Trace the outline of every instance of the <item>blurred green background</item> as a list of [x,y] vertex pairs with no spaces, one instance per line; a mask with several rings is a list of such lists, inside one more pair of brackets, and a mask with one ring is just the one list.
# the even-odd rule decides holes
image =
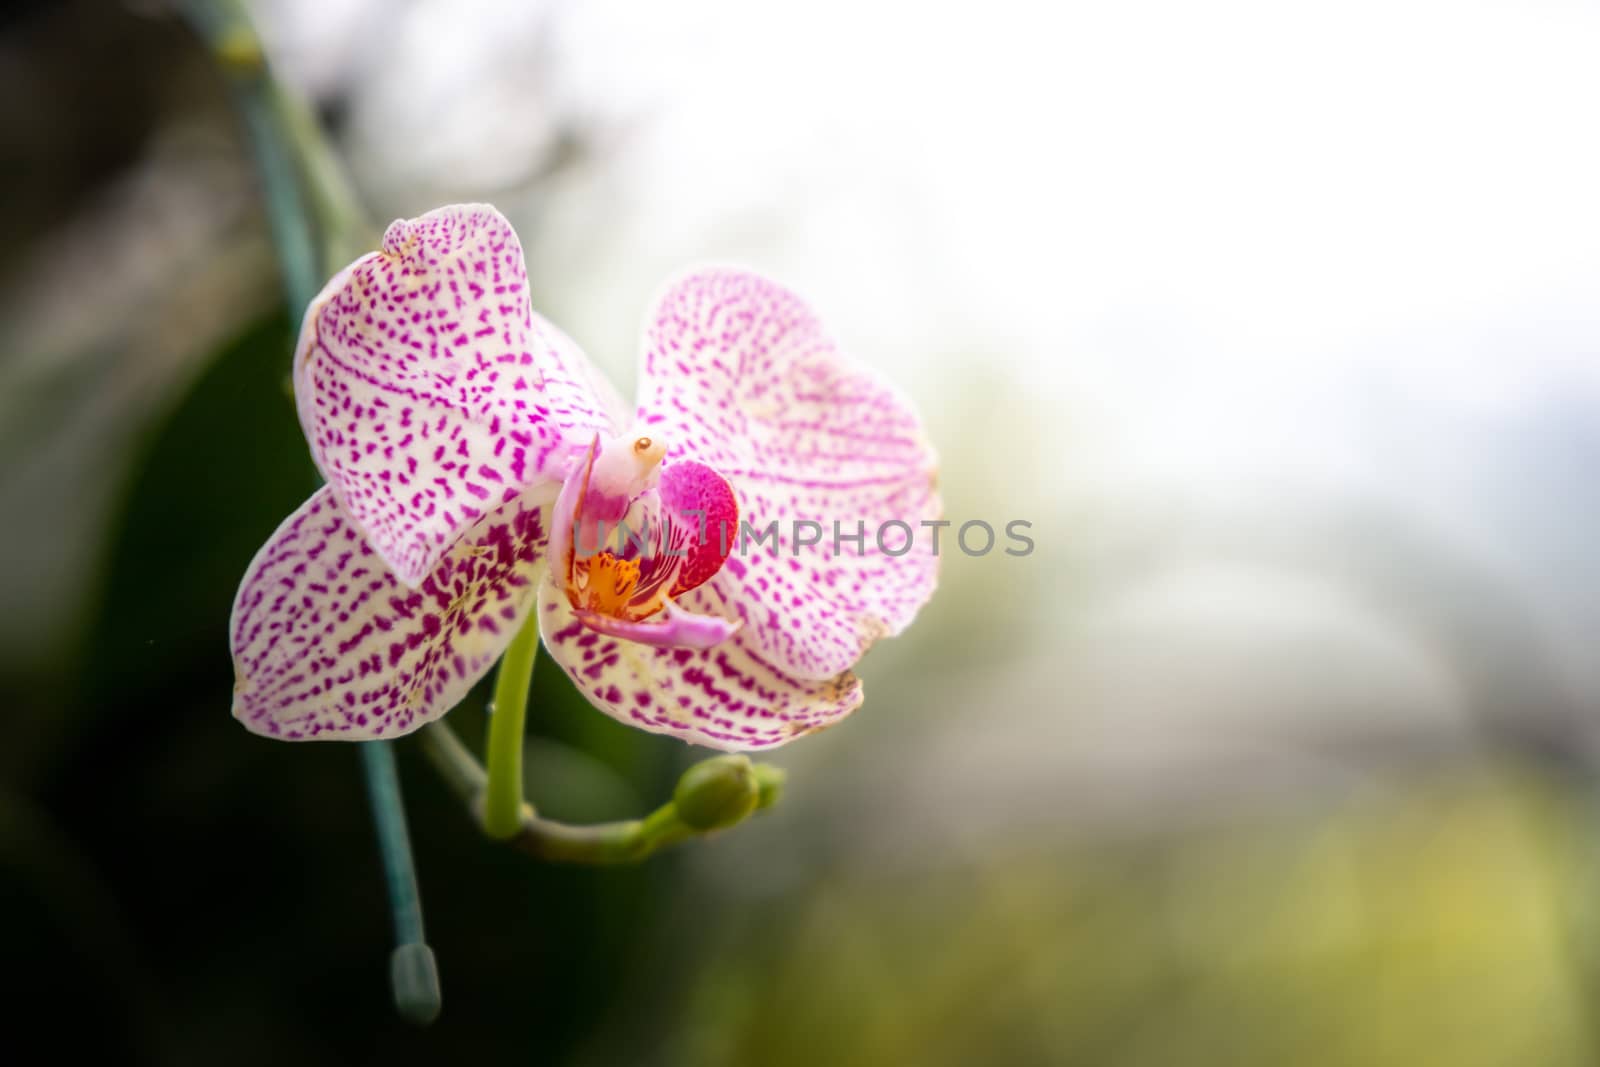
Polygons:
[[[1031,521],[1038,549],[1028,558],[946,556],[941,591],[914,627],[864,661],[867,706],[846,724],[775,754],[791,785],[774,812],[629,870],[546,867],[484,841],[409,743],[399,746],[430,939],[440,958],[446,1011],[423,1032],[398,1022],[388,1002],[389,919],[355,750],[255,739],[231,721],[225,619],[245,563],[308,489],[307,457],[285,386],[292,338],[251,160],[223,80],[165,5],[65,0],[11,5],[0,19],[0,509],[0,709],[0,1048],[99,1055],[116,1064],[572,1063],[577,1064],[1587,1064],[1600,1059],[1600,841],[1596,770],[1600,401],[1597,13],[1574,5],[1133,5],[933,11],[881,3],[767,11],[711,0],[677,6],[276,0],[253,5],[281,77],[311,99],[377,219],[483,198],[507,210],[527,244],[535,302],[627,390],[639,317],[660,277],[694,259],[748,261],[812,295],[849,349],[907,389],[940,447],[949,517]],[[577,821],[649,811],[697,753],[605,719],[541,663],[529,722],[528,791],[545,814]],[[482,739],[482,691],[450,719],[474,746]]]

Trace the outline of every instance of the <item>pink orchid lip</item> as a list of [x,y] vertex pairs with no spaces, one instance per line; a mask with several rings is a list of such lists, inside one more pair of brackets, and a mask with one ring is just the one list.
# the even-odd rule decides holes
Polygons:
[[667,446],[646,433],[628,433],[603,443],[597,433],[565,481],[555,507],[551,547],[555,573],[577,618],[593,631],[655,647],[710,648],[738,631],[743,622],[681,611],[672,601],[714,577],[727,558],[737,529],[738,509],[731,485],[713,469],[690,459],[660,465]]
[[575,610],[575,616],[587,628],[601,634],[621,638],[656,648],[708,649],[720,644],[742,628],[742,620],[729,620],[713,615],[703,615],[687,612],[669,600],[661,613],[662,618],[655,621],[631,621],[584,610]]

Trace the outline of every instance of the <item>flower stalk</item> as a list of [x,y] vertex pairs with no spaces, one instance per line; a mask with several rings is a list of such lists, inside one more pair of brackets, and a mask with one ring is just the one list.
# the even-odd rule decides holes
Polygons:
[[539,640],[537,618],[531,614],[503,655],[498,669],[489,725],[487,749],[487,780],[484,799],[483,830],[489,837],[502,840],[516,835],[520,831],[524,804],[522,763],[527,702]]
[[[748,765],[755,782],[756,801],[738,817],[698,828],[685,821],[678,808],[680,802],[704,808],[706,802],[698,795],[707,776],[705,768],[727,758],[714,757],[690,767],[680,780],[674,799],[641,819],[582,825],[560,822],[539,816],[530,805],[522,804],[515,833],[501,837],[506,844],[542,861],[589,865],[635,864],[666,848],[736,824],[745,815],[770,807],[779,798],[785,774],[781,768],[761,762]],[[490,776],[445,722],[430,723],[417,734],[423,751],[445,781],[484,828],[486,814],[485,796]],[[710,775],[716,787],[722,788],[721,775]]]
[[359,746],[380,847],[397,945],[391,956],[391,986],[397,1010],[402,1017],[421,1026],[430,1023],[441,1013],[442,1001],[436,962],[424,934],[420,896],[405,818],[399,780],[391,743],[369,742]]
[[[685,273],[665,288],[644,332],[638,405],[630,408],[569,339],[532,309],[523,249],[511,224],[492,204],[453,204],[388,226],[379,244],[311,109],[274,81],[240,0],[188,0],[185,9],[231,82],[257,157],[291,308],[307,308],[292,364],[296,408],[323,484],[280,525],[247,568],[228,621],[235,672],[233,714],[252,732],[285,740],[342,739],[360,742],[399,945],[390,964],[396,1004],[404,1017],[424,1024],[439,1013],[438,975],[426,944],[391,739],[410,732],[486,834],[545,861],[596,864],[636,862],[668,846],[734,826],[780,798],[784,772],[741,753],[786,744],[837,722],[862,704],[862,682],[852,669],[873,640],[901,632],[935,588],[939,560],[880,551],[834,552],[776,534],[780,516],[821,527],[821,516],[849,515],[911,527],[940,512],[934,455],[913,409],[891,386],[845,359],[798,295],[753,271],[709,267]],[[523,797],[523,746],[531,677],[540,645],[594,707],[627,725],[728,752],[688,768],[669,801],[642,819],[579,826],[542,818]],[[483,766],[442,721],[499,662]],[[733,542],[706,532],[741,530],[747,518],[771,518],[772,551],[733,557]],[[636,543],[606,542],[579,556],[576,531],[618,530],[625,521],[650,533]]]
[[[293,313],[303,311],[317,293],[317,279],[369,243],[370,229],[352,191],[305,103],[289,93],[272,77],[259,36],[239,0],[191,0],[182,10],[231,84],[262,181],[269,223],[277,253],[287,301]],[[392,743],[382,740],[361,744],[362,765],[381,856],[396,941],[391,958],[391,990],[397,1012],[408,1021],[426,1026],[442,1011],[442,996],[434,952],[425,940],[421,903]]]

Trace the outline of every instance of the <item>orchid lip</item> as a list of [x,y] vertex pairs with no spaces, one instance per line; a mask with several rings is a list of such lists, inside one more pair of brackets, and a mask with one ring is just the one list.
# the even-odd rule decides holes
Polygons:
[[633,621],[579,609],[574,614],[589,629],[608,636],[623,638],[644,645],[660,648],[708,649],[720,644],[741,628],[742,621],[724,619],[718,616],[697,614],[685,611],[672,602],[667,601],[660,620]]

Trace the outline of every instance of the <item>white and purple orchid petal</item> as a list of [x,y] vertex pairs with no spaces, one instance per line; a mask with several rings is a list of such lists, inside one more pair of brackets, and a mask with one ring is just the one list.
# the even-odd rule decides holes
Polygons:
[[667,464],[690,458],[712,466],[735,486],[743,522],[759,537],[776,522],[776,542],[740,539],[739,549],[711,581],[746,624],[738,639],[752,655],[795,678],[830,679],[850,667],[876,638],[902,632],[935,588],[939,560],[920,523],[940,516],[935,457],[911,404],[876,375],[847,361],[824,333],[814,313],[793,293],[760,275],[733,269],[708,269],[682,277],[668,287],[645,331],[638,420],[668,442]]
[[404,734],[446,714],[493,665],[532,608],[544,565],[548,496],[532,491],[480,517],[414,590],[398,580],[329,487],[323,487],[284,522],[252,561],[237,595],[229,626],[236,678],[232,713],[251,731],[276,738],[362,740]]
[[[594,706],[625,724],[720,750],[742,751],[774,747],[833,724],[860,705],[863,691],[859,680],[848,671],[826,680],[801,680],[782,672],[737,633],[708,648],[659,648],[598,632],[578,619],[562,590],[546,581],[539,594],[540,629],[547,650]],[[686,598],[692,611],[708,614],[716,600],[697,590]]]
[[571,341],[531,310],[521,245],[507,220],[488,205],[458,205],[390,225],[380,250],[362,258],[335,277],[307,310],[293,373],[300,416],[317,465],[345,508],[404,585],[416,586],[473,523],[535,482],[561,480],[574,454],[598,432],[614,433],[621,408],[614,392]]

